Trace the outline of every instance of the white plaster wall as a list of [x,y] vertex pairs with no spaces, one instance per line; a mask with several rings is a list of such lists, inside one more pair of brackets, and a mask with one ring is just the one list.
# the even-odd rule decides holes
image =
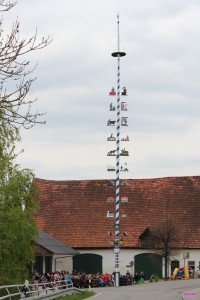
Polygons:
[[[102,266],[102,273],[107,273],[112,274],[115,270],[115,256],[112,248],[108,250],[91,250],[83,251],[79,250],[79,251],[81,254],[86,253],[91,253],[100,255],[103,257]],[[132,275],[133,269],[132,267],[126,267],[133,259],[133,250],[120,249],[119,258],[120,272],[123,276],[124,273],[125,275],[128,269]]]
[[[134,274],[134,265],[131,267],[127,267],[132,260],[134,263],[134,256],[138,254],[145,253],[156,253],[148,249],[120,249],[119,260],[120,272],[122,275],[126,274],[127,270],[132,274]],[[102,272],[112,274],[115,270],[115,258],[114,254],[113,249],[107,249],[103,250],[79,250],[80,254],[90,253],[95,254],[101,255],[103,257],[102,264]],[[180,262],[180,266],[187,266],[189,261],[195,261],[195,271],[199,271],[200,257],[200,249],[184,249],[184,250],[177,251],[176,255],[172,256],[170,260],[177,260]],[[73,267],[73,262],[72,257],[64,257],[55,256],[56,265],[56,271],[60,271],[65,270],[71,272]],[[185,259],[184,263],[183,252],[189,252],[189,259]],[[171,266],[169,262],[168,271],[169,277],[171,274]],[[163,268],[162,273],[164,276],[164,260],[163,263]]]
[[73,266],[73,261],[71,256],[64,257],[64,256],[55,255],[54,266],[53,270],[56,271],[67,271],[72,272]]
[[[178,254],[177,256],[176,254],[175,258],[173,256],[173,260],[174,259],[176,259],[180,261],[180,267],[188,266],[190,261],[194,261],[195,263],[195,271],[197,271],[199,270],[200,260],[200,249],[183,249],[185,250],[181,250]],[[184,259],[183,256],[184,251],[189,253],[189,257],[188,259]]]

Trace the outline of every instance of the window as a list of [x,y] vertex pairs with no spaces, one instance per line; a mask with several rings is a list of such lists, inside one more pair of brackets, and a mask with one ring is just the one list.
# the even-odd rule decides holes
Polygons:
[[38,273],[41,274],[43,273],[43,256],[35,256],[35,268]]
[[194,271],[195,267],[195,261],[188,261],[188,267],[191,267]]
[[45,272],[52,272],[52,256],[45,256]]
[[150,236],[146,236],[148,237],[143,237],[141,240],[141,246],[144,247],[151,247],[152,245],[152,241]]
[[145,247],[149,248],[153,246],[152,234],[151,233],[149,228],[146,228],[142,234],[141,234],[139,238],[141,242],[141,246],[144,247]]
[[180,264],[181,263],[177,260],[172,260],[171,263],[171,272],[174,273],[172,272],[176,269],[174,268],[179,268]]

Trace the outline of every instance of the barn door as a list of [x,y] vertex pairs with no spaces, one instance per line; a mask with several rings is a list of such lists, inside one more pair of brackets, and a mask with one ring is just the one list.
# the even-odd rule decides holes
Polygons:
[[82,272],[89,274],[94,274],[98,273],[98,272],[102,274],[102,256],[95,254],[81,254],[73,257],[73,271]]
[[142,253],[144,254],[139,254],[135,256],[135,273],[137,272],[139,275],[141,271],[143,271],[145,275],[145,279],[149,279],[153,273],[153,275],[158,275],[161,279],[162,277],[162,258],[160,255],[153,253]]

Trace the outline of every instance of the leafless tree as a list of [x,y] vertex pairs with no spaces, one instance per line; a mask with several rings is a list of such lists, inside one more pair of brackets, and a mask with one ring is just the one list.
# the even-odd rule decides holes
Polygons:
[[151,233],[152,245],[154,249],[154,251],[163,257],[165,266],[164,269],[165,269],[164,274],[164,279],[167,280],[168,276],[168,265],[169,261],[172,256],[177,254],[177,250],[176,252],[175,247],[176,246],[179,239],[178,236],[178,230],[176,225],[174,221],[170,219],[167,219],[154,228],[151,228]]
[[[20,30],[20,24],[18,19],[13,23],[11,31],[6,35],[3,28],[3,19],[0,20],[0,117],[5,123],[18,128],[22,126],[25,128],[29,128],[33,126],[37,123],[45,123],[40,117],[45,114],[32,111],[32,105],[38,99],[27,99],[27,95],[35,78],[29,78],[36,66],[31,66],[30,61],[25,58],[29,52],[30,52],[44,48],[52,41],[52,36],[42,37],[38,42],[37,32],[29,38],[21,39],[19,34]],[[6,12],[15,6],[16,2],[11,3],[4,0],[0,0],[0,10]]]
[[0,11],[8,11],[9,10],[16,5],[17,2],[13,2],[2,0],[0,0]]

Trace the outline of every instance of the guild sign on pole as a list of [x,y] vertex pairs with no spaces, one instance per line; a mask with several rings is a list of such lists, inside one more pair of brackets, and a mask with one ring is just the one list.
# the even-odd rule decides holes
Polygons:
[[120,225],[119,224],[115,224],[114,226],[114,230],[117,231],[120,229]]
[[183,259],[189,259],[189,252],[183,252]]

